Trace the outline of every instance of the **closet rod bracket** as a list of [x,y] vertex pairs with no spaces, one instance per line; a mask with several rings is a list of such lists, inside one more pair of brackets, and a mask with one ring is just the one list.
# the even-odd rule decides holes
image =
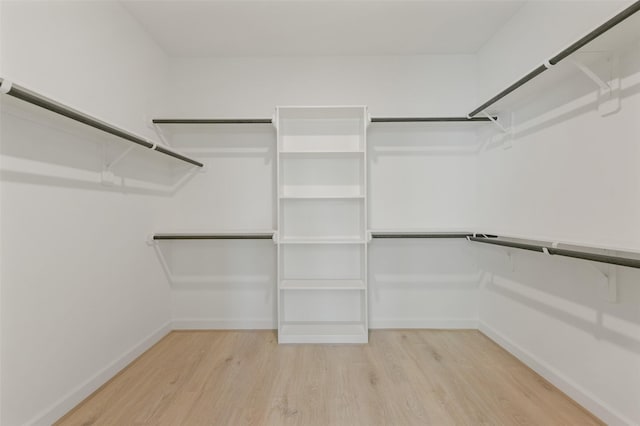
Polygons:
[[589,66],[575,59],[569,62],[573,65],[594,83],[598,89],[597,96],[598,106],[598,110],[601,116],[606,116],[616,112],[621,108],[620,92],[619,53],[614,53],[607,56],[606,60],[608,64],[609,81],[601,77]]
[[[605,286],[605,294],[604,296],[607,302],[612,303],[618,303],[618,269],[619,269],[617,265],[609,264],[602,265],[594,264],[593,267],[602,275]],[[607,255],[616,255],[615,251],[606,250]]]
[[513,122],[514,124],[513,111],[511,114],[511,126],[507,127],[503,126],[496,118],[495,116],[490,114],[486,111],[481,112],[496,126],[502,135],[503,147],[504,149],[508,149],[512,147],[512,141],[514,132],[513,131]]
[[172,147],[170,142],[163,130],[161,126],[154,122],[153,118],[149,117],[145,117],[145,121],[147,124],[147,128],[148,128],[153,131],[162,142],[164,145],[171,148]]
[[610,303],[618,303],[618,288],[617,275],[618,267],[615,265],[608,265],[608,270],[605,274],[607,281],[607,301]]
[[112,186],[116,185],[117,181],[113,168],[120,162],[130,154],[134,147],[133,145],[130,146],[123,150],[115,159],[109,160],[108,155],[108,150],[106,142],[103,146],[103,155],[104,161],[102,170],[100,178],[102,184],[108,186]]

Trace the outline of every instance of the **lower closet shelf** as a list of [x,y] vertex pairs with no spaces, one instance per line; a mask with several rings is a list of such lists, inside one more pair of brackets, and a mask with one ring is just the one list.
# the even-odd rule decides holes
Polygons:
[[279,343],[367,343],[368,339],[368,333],[363,322],[286,322],[282,324],[279,334]]

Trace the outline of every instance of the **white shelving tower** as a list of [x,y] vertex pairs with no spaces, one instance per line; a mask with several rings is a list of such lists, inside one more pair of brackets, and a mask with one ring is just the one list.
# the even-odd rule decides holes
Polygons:
[[366,128],[369,120],[366,106],[332,106],[328,107],[276,107],[276,122],[278,140],[277,177],[278,199],[277,207],[278,227],[278,343],[368,343],[367,284],[367,211]]

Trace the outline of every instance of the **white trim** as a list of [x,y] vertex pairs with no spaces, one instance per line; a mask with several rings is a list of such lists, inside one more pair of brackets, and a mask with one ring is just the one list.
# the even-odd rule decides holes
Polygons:
[[197,319],[183,318],[185,319],[173,319],[173,330],[259,330],[265,329],[269,330],[273,330],[277,329],[277,325],[275,319],[221,319],[217,318]]
[[430,319],[370,319],[369,324],[369,329],[477,329],[478,323],[476,319]]
[[577,384],[560,372],[545,362],[538,358],[503,335],[481,320],[478,324],[478,330],[501,347],[513,355],[519,360],[551,383],[576,402],[608,425],[630,425],[635,423],[627,418],[594,395]]
[[[173,330],[260,330],[264,329],[269,330],[277,330],[276,321],[271,319],[218,319],[214,318],[206,319],[190,319],[175,319],[173,322]],[[474,319],[370,319],[369,324],[369,329],[478,329],[478,322]]]
[[57,401],[27,422],[26,425],[50,425],[66,414],[72,409],[111,379],[118,373],[169,333],[171,330],[171,322],[169,321],[146,337],[140,342],[132,347],[121,356],[99,371],[83,383],[62,397]]

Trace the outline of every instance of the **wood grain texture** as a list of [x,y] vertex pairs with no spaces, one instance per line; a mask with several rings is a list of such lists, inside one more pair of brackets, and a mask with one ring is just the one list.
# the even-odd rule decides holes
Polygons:
[[422,330],[378,330],[370,332],[370,343],[365,345],[278,345],[275,331],[180,331],[172,332],[95,393],[59,421],[57,425],[300,425],[364,426],[385,425],[601,425],[599,421],[554,387],[478,331]]

